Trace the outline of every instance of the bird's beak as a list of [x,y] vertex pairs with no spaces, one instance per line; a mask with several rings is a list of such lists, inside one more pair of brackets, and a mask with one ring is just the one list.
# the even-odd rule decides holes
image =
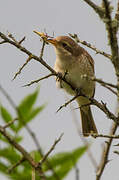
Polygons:
[[58,42],[57,41],[56,39],[47,39],[47,43],[48,42],[55,46],[56,47]]
[[44,33],[33,30],[35,31],[32,31],[41,37],[44,38],[45,41],[52,44],[52,45],[57,46],[57,42],[58,43],[56,39],[54,38],[50,39],[52,38],[48,39],[48,38]]
[[43,33],[39,32],[34,30],[33,32],[42,37],[43,37]]

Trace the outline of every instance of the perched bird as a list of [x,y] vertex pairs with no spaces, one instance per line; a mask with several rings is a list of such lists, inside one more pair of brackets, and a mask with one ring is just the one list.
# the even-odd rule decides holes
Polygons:
[[[74,87],[79,90],[84,94],[89,97],[93,97],[95,92],[95,82],[91,80],[90,77],[94,77],[94,62],[92,58],[85,49],[81,47],[72,39],[68,36],[57,36],[59,37],[48,39],[47,38],[47,42],[51,43],[54,46],[56,55],[56,59],[54,69],[57,72],[63,74],[61,75],[65,75],[65,79]],[[76,99],[78,103],[80,111],[82,123],[82,127],[83,135],[87,136],[91,133],[97,133],[96,125],[95,125],[92,114],[90,106],[90,102],[86,97],[80,96]],[[56,81],[56,85],[66,90],[66,92],[72,95],[76,95],[76,92],[72,90],[72,88],[66,83],[64,81],[57,78]],[[84,78],[86,77],[84,76],[89,77],[89,78]]]

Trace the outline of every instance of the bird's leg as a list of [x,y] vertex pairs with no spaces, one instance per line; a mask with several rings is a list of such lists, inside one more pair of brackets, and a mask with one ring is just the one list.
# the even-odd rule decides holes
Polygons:
[[82,88],[77,88],[75,89],[76,95],[77,95],[81,96],[82,94]]
[[62,78],[66,78],[66,76],[68,73],[67,69],[64,73],[64,74],[60,72],[57,72],[57,74],[56,81],[60,82],[60,88],[63,88],[62,83]]

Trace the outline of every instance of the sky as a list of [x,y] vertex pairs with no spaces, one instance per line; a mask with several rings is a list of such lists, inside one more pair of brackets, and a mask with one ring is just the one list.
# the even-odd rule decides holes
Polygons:
[[[10,1],[6,0],[1,0],[0,11],[0,31],[6,34],[12,33],[15,38],[19,40],[26,36],[26,40],[23,44],[26,48],[38,56],[40,54],[41,46],[42,45],[37,35],[33,33],[33,30],[45,31],[52,36],[54,32],[55,37],[61,35],[68,35],[68,33],[77,33],[80,39],[89,42],[101,50],[110,53],[110,49],[107,43],[107,36],[104,25],[92,9],[82,0],[62,0],[58,1],[54,0],[22,0],[18,1],[14,0]],[[5,44],[0,46],[0,52],[1,56],[0,65],[1,68],[0,73],[0,83],[14,100],[17,105],[23,97],[32,92],[40,85],[40,94],[37,102],[37,106],[47,102],[47,106],[40,116],[30,123],[30,126],[35,133],[38,139],[40,139],[40,143],[46,153],[53,143],[55,139],[59,137],[63,131],[64,135],[61,141],[56,147],[52,154],[59,152],[72,150],[82,145],[83,144],[77,132],[72,115],[72,111],[75,115],[80,125],[80,114],[78,109],[76,110],[77,105],[74,101],[71,107],[64,108],[60,112],[56,113],[56,110],[70,97],[63,92],[63,91],[56,88],[54,77],[43,81],[39,84],[24,88],[22,86],[27,83],[48,74],[49,72],[46,68],[36,61],[32,61],[27,65],[19,76],[13,81],[11,81],[14,75],[26,60],[27,56],[14,47]],[[116,83],[116,80],[113,67],[108,59],[81,45],[83,47],[88,51],[93,58],[95,63],[95,71],[96,77],[112,83]],[[95,180],[95,170],[86,153],[79,161],[80,179]],[[95,107],[92,107],[94,117],[98,131],[103,134],[108,134],[112,121],[107,118],[104,113]],[[112,152],[117,149],[112,145],[110,156],[111,161],[106,167],[103,175],[102,180],[106,179],[111,180],[115,177],[118,177],[118,156]],[[102,100],[107,103],[109,109],[113,112],[115,112],[116,104],[116,97],[107,90],[97,84],[96,89],[95,98],[98,100]],[[105,139],[100,138],[94,139],[90,136],[87,140],[92,144],[90,148],[98,164],[101,156],[101,152]],[[54,49],[50,46],[46,46],[43,58],[52,68],[54,66],[55,58]],[[25,129],[21,133],[24,137],[23,145],[28,151],[35,149],[35,146]],[[13,113],[14,113],[8,102],[0,92],[0,101]],[[73,170],[64,180],[70,180],[75,179],[75,174]],[[1,176],[2,180],[7,180],[7,177]],[[111,2],[115,6],[117,0]],[[115,140],[113,144],[117,143]]]

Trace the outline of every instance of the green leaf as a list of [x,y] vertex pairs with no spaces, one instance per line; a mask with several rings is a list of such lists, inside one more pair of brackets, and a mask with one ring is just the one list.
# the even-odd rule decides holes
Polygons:
[[[49,162],[53,168],[55,172],[61,180],[62,179],[63,179],[76,164],[77,162],[84,153],[85,152],[87,148],[84,146],[79,148],[78,148],[71,152],[59,153],[55,155],[50,158],[49,157]],[[50,176],[49,175],[48,180],[54,180],[54,176]],[[48,170],[49,169],[48,167],[44,170]]]
[[21,157],[20,154],[17,153],[17,152],[13,147],[9,146],[9,147],[1,149],[0,150],[0,156],[4,158],[9,162],[12,164],[13,164],[20,160]]
[[[1,116],[4,122],[7,123],[8,123],[14,119],[7,109],[5,107],[1,106],[0,105]],[[13,124],[9,126],[14,132],[16,132],[16,128],[15,124]]]
[[43,105],[39,107],[34,108],[34,106],[38,96],[38,91],[39,93],[38,88],[35,92],[27,96],[23,99],[18,107],[18,110],[19,114],[18,112],[19,120],[17,126],[17,131],[19,131],[23,126],[29,122],[34,118],[44,109],[45,105]]
[[31,111],[28,117],[28,121],[32,120],[34,118],[44,109],[45,105],[43,105],[41,106],[36,108]]
[[27,117],[31,111],[33,106],[35,103],[38,96],[38,90],[35,91],[35,92],[27,96],[23,99],[18,107],[19,110],[24,119],[27,119]]

